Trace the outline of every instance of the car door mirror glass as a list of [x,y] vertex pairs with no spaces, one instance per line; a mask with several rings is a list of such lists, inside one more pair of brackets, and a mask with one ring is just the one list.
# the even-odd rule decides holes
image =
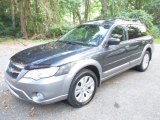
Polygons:
[[108,41],[108,45],[116,45],[120,44],[120,39],[118,38],[109,38]]

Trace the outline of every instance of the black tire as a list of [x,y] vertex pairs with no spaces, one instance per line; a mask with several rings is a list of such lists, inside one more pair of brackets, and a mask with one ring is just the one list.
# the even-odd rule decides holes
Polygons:
[[[149,51],[146,51],[143,57],[142,61],[140,65],[136,66],[136,70],[141,72],[145,72],[148,68],[149,67],[150,59],[151,55]],[[145,68],[144,69],[143,64],[144,58],[147,53],[149,57],[149,59],[148,66]]]
[[[98,84],[97,78],[94,72],[90,70],[86,69],[82,69],[81,71],[77,73],[72,82],[69,90],[68,99],[67,99],[69,104],[74,107],[77,108],[79,108],[89,103],[93,98],[96,92],[96,91]],[[81,102],[77,101],[76,97],[75,96],[75,91],[77,83],[81,80],[82,77],[86,77],[84,76],[89,76],[93,78],[94,82],[94,90],[91,96],[87,101],[83,102]]]

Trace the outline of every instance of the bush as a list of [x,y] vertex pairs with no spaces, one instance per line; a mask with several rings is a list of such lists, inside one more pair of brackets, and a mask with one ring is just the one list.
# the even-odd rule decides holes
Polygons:
[[152,28],[153,24],[152,22],[153,20],[152,16],[143,10],[132,10],[128,12],[123,12],[119,15],[121,18],[130,19],[138,19],[139,20],[146,25],[149,29]]
[[64,34],[69,31],[69,30],[73,27],[66,24],[55,24],[53,25],[52,25],[49,27],[48,34],[53,36],[56,37],[60,36]]
[[11,28],[13,27],[6,27],[5,29],[1,30],[0,35],[1,36],[16,36],[17,35],[17,31],[19,30],[15,29]]
[[1,22],[0,23],[0,36],[3,32],[3,31],[5,28],[4,24]]
[[150,30],[151,31],[149,31],[151,35],[152,35],[156,38],[160,37],[160,31],[158,27],[157,26],[153,26]]
[[19,29],[14,29],[11,27],[5,26],[1,21],[0,24],[0,36],[15,36],[18,30]]
[[150,14],[153,16],[153,23],[159,27],[160,29],[160,0],[155,0],[157,1],[152,2],[146,6],[145,5],[145,10]]

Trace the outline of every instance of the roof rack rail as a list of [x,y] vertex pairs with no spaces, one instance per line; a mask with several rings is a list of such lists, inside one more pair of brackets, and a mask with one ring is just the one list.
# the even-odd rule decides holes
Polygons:
[[138,19],[128,19],[131,21],[136,22],[140,22],[140,20]]
[[104,24],[109,22],[114,24],[116,22],[131,22],[135,24],[138,23],[136,24],[141,24],[142,23],[143,25],[143,22],[142,22],[138,19],[122,18],[118,17],[112,17],[114,18],[101,19],[91,20],[86,23],[91,22],[97,22],[98,23],[99,21],[99,24]]

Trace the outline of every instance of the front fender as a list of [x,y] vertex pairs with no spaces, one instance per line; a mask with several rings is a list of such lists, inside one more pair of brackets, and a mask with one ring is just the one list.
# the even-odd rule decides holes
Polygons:
[[76,62],[67,75],[66,75],[64,87],[63,86],[64,90],[64,93],[67,94],[68,94],[71,83],[77,73],[84,68],[91,65],[95,66],[98,70],[99,72],[99,74],[101,79],[102,68],[100,64],[100,63],[95,60],[89,59],[85,59],[87,60],[81,60]]

